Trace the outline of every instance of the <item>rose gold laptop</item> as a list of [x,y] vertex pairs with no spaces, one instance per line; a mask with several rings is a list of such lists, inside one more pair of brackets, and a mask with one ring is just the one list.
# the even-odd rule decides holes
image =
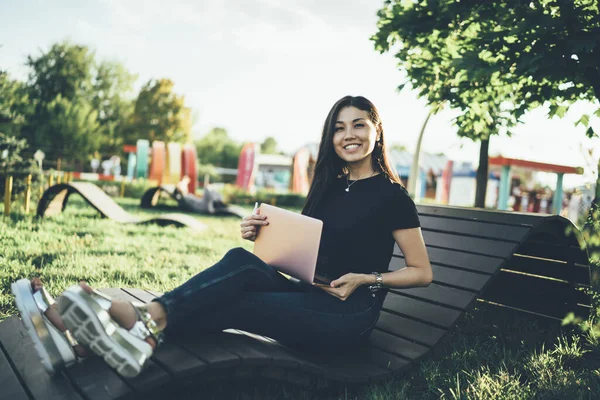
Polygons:
[[315,279],[315,271],[323,224],[320,220],[263,203],[259,208],[259,214],[267,216],[268,225],[261,226],[254,243],[254,254],[266,263],[285,274],[308,283],[328,283],[328,281],[321,278]]

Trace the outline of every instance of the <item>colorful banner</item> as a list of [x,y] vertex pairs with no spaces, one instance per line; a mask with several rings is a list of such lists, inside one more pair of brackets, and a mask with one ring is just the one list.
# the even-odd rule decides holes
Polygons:
[[243,146],[238,163],[238,172],[236,180],[236,186],[248,191],[252,190],[254,185],[256,164],[255,162],[258,150],[258,146],[254,143],[248,143]]
[[171,142],[167,144],[166,167],[164,171],[163,179],[163,183],[169,183],[174,184],[178,183],[181,177],[181,151],[182,153],[181,145],[178,143]]
[[158,182],[158,184],[163,184],[163,172],[165,168],[166,160],[166,150],[165,143],[161,141],[154,141],[152,144],[152,154],[151,158],[149,175],[149,179]]
[[297,152],[294,157],[293,163],[292,180],[292,192],[304,195],[308,194],[310,184],[308,175],[308,171],[310,159],[310,152],[308,148],[304,147]]
[[190,182],[188,184],[188,192],[193,194],[195,192],[198,180],[197,167],[197,155],[195,146],[191,144],[186,144],[183,148],[181,155],[181,179],[183,176],[187,176],[190,178]]
[[136,143],[136,156],[137,154],[135,178],[147,178],[148,174],[149,145],[149,141],[144,139],[139,139]]

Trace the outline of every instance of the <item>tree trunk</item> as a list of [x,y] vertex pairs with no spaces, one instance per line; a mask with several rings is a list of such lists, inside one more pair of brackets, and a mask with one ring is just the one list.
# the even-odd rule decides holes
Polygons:
[[423,123],[418,139],[417,144],[413,158],[408,181],[408,192],[410,197],[414,199],[416,192],[416,184],[418,179],[419,173],[419,162],[421,146],[424,133],[429,120],[434,111],[432,107]]
[[489,170],[488,152],[489,148],[489,138],[481,140],[479,158],[479,164],[476,176],[476,184],[475,207],[484,208],[485,206],[485,199],[486,195]]

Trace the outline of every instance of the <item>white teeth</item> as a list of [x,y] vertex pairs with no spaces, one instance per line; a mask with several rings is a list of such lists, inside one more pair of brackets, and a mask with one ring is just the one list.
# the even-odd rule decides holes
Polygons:
[[352,145],[348,145],[343,148],[347,149],[353,149],[359,147],[359,145],[357,144],[350,144]]

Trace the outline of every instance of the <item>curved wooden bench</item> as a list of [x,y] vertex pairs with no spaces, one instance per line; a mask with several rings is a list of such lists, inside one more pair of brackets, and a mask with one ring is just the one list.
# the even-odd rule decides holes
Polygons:
[[170,197],[174,200],[178,202],[180,208],[188,211],[205,215],[219,215],[223,216],[228,215],[234,216],[242,218],[247,215],[246,211],[238,207],[230,205],[224,205],[218,203],[214,205],[214,213],[210,214],[204,208],[200,208],[188,202],[186,202],[183,196],[176,194],[176,185],[162,185],[153,187],[145,191],[140,201],[140,208],[153,208],[159,206],[159,200],[161,195],[164,194]]
[[48,188],[43,194],[38,204],[37,213],[38,217],[48,217],[62,212],[66,207],[69,197],[74,193],[78,194],[104,217],[126,224],[157,224],[162,226],[173,225],[177,227],[188,227],[199,232],[203,230],[207,227],[196,219],[188,215],[176,213],[164,214],[144,219],[137,218],[126,211],[120,206],[98,186],[88,182],[73,182],[71,183],[58,184]]
[[[1,376],[9,393],[17,393],[27,387],[32,398],[127,398],[149,393],[164,394],[179,388],[205,383],[214,380],[231,380],[237,378],[266,378],[318,388],[333,383],[369,383],[392,376],[411,368],[432,350],[456,323],[462,314],[478,301],[558,320],[571,311],[584,318],[589,312],[590,299],[581,289],[590,285],[590,269],[586,253],[579,248],[574,237],[565,235],[565,228],[573,226],[569,221],[561,217],[430,206],[418,206],[423,233],[434,270],[434,281],[429,287],[390,291],[386,298],[383,311],[368,345],[343,356],[319,356],[303,354],[287,349],[271,339],[231,329],[220,334],[165,343],[156,353],[145,371],[135,379],[123,380],[98,359],[91,359],[55,378],[47,377],[31,348],[21,323],[15,316],[0,324],[0,342],[6,360],[0,359],[0,372],[10,365],[10,373]],[[118,298],[149,302],[158,293],[137,289],[104,289],[107,294]],[[403,257],[397,248],[390,264],[391,271],[403,266]]]

